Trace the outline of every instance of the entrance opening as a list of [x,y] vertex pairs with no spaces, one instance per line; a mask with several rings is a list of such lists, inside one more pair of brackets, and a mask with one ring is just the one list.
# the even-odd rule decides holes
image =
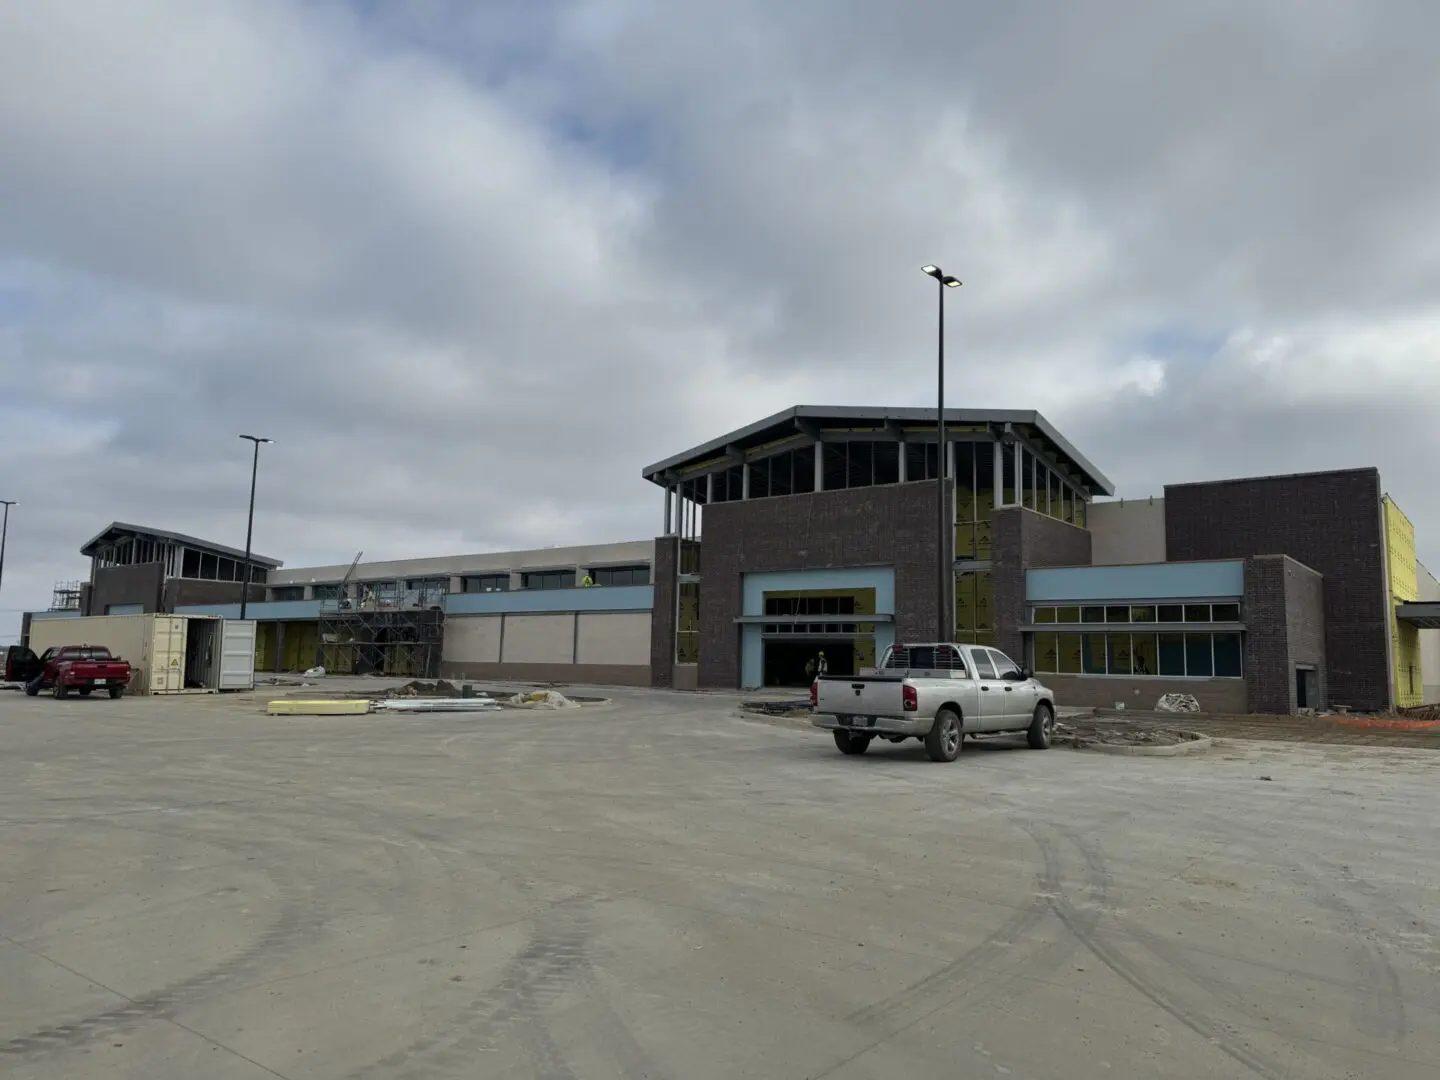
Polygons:
[[1302,709],[1319,707],[1318,674],[1315,668],[1296,668],[1295,673],[1296,704],[1298,709]]
[[824,651],[829,675],[854,675],[856,671],[856,648],[854,639],[838,638],[764,640],[763,685],[767,687],[808,687],[812,681],[807,669],[808,663],[817,659],[820,652]]

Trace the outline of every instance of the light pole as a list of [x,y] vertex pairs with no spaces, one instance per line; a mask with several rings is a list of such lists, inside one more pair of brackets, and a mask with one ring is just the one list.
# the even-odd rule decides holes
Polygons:
[[263,443],[274,443],[271,439],[241,434],[240,439],[251,441],[254,445],[254,453],[252,463],[252,479],[250,491],[249,509],[245,550],[245,561],[244,580],[240,612],[240,620],[247,618],[248,596],[252,576],[251,563],[251,546],[253,530],[253,523],[259,446]]
[[18,503],[13,500],[0,500],[0,505],[3,505],[3,524],[0,524],[0,582],[3,582],[4,557],[6,540],[8,533],[8,515],[10,507]]
[[954,634],[953,621],[946,617],[950,590],[948,579],[953,571],[948,556],[951,524],[947,519],[944,484],[947,455],[944,409],[944,301],[946,288],[958,288],[962,284],[959,279],[945,273],[936,265],[925,265],[922,271],[936,280],[938,285],[937,417],[937,557],[938,567],[937,590],[937,642],[949,642]]

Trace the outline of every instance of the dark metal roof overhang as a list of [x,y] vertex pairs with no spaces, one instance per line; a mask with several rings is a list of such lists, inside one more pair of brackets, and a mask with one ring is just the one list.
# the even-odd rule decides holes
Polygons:
[[1398,619],[1422,629],[1440,629],[1440,602],[1405,602],[1396,606],[1396,615]]
[[[908,407],[795,406],[643,468],[642,478],[666,487],[701,466],[737,463],[746,453],[801,434],[869,429],[898,436],[903,430],[930,428],[929,439],[934,441],[935,409]],[[1092,495],[1114,495],[1114,485],[1036,410],[970,409],[946,409],[946,425],[953,428],[989,427],[1000,433],[1008,426],[1015,434],[1053,456],[1073,474],[1072,479]]]
[[[80,553],[88,557],[97,554],[101,546],[112,545],[120,540],[139,538],[167,541],[206,552],[222,555],[238,560],[243,560],[246,554],[241,550],[171,531],[118,522],[113,522],[81,547]],[[252,552],[250,557],[251,563],[271,569],[279,569],[284,563]]]

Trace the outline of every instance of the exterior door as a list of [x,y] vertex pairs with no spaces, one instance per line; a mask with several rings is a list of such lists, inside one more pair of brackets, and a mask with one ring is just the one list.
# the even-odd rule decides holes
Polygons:
[[1038,699],[1038,694],[1032,679],[1020,679],[1020,668],[1003,653],[990,648],[989,653],[996,668],[997,676],[1003,687],[1001,696],[1005,704],[1005,711],[1010,727],[1028,725]]
[[998,679],[993,662],[987,650],[983,648],[972,648],[970,652],[980,705],[980,717],[979,730],[984,731],[996,731],[1004,729],[1007,721],[1004,686]]
[[221,642],[217,657],[216,687],[220,690],[253,690],[256,662],[256,622],[252,620],[226,620],[221,621]]

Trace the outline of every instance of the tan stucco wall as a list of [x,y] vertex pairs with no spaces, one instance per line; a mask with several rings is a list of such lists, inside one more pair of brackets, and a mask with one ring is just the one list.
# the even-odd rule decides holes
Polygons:
[[501,627],[502,615],[476,615],[472,616],[448,616],[444,622],[442,661],[452,663],[498,663],[500,659]]
[[1092,565],[1123,565],[1166,562],[1166,544],[1164,498],[1154,497],[1136,500],[1095,501],[1090,504],[1086,523],[1092,538]]
[[651,616],[649,612],[617,612],[613,613],[579,613],[576,640],[577,645],[575,663],[585,665],[648,665],[650,660],[651,638]]
[[501,663],[568,664],[574,663],[574,615],[569,613],[559,614],[506,614]]

